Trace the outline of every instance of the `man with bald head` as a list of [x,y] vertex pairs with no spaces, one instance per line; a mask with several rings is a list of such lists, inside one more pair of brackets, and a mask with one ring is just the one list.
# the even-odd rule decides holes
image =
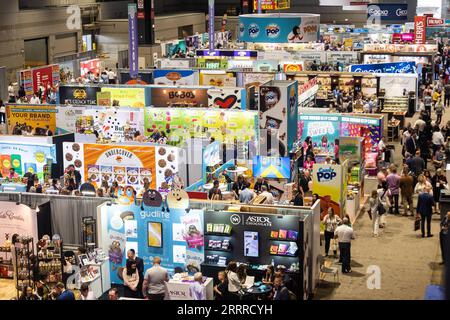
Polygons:
[[161,266],[161,259],[158,257],[154,257],[153,262],[153,266],[147,270],[144,276],[143,289],[143,294],[144,298],[151,300],[164,300],[165,294],[165,282],[169,282],[169,278],[167,270]]
[[338,241],[339,249],[342,261],[342,273],[349,273],[352,271],[350,266],[351,258],[351,240],[355,239],[354,233],[352,227],[350,226],[350,222],[348,218],[344,218],[342,224],[336,228],[334,233],[335,237]]
[[422,238],[426,237],[425,236],[425,222],[427,225],[427,237],[432,237],[431,230],[431,221],[433,210],[435,203],[432,195],[431,194],[431,189],[428,185],[427,187],[425,187],[423,192],[419,194],[417,206],[417,217],[420,216],[421,222],[421,228]]

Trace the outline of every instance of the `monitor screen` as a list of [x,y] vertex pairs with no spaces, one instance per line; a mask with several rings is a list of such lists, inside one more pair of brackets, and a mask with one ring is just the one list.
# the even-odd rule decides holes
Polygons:
[[258,232],[250,231],[244,231],[244,256],[253,257],[258,257],[259,255],[259,236]]
[[273,178],[286,179],[290,179],[290,174],[291,170],[290,163],[290,157],[273,157],[259,156],[255,156],[253,160],[253,175],[256,177]]
[[162,224],[158,222],[148,222],[148,246],[151,247],[157,247],[161,248],[163,244],[162,233]]

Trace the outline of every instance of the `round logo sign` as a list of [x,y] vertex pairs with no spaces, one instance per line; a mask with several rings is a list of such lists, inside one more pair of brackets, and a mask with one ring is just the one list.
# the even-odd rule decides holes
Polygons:
[[237,225],[241,223],[241,217],[239,215],[235,214],[234,214],[230,216],[230,221],[233,225]]
[[278,25],[274,24],[269,24],[271,25],[266,26],[266,36],[270,38],[277,38],[280,34],[280,27]]
[[255,38],[258,37],[260,30],[259,26],[257,24],[253,23],[251,24],[250,24],[248,29],[249,35],[251,38]]

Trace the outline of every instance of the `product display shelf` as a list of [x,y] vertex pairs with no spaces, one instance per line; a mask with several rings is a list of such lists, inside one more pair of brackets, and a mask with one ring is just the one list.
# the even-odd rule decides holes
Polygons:
[[18,241],[20,247],[15,247],[16,253],[16,281],[17,297],[19,297],[24,286],[31,286],[34,290],[33,271],[33,264],[32,257],[34,257],[34,242],[33,238],[29,237],[20,237]]
[[231,234],[224,233],[214,232],[208,232],[204,234],[207,236],[216,236],[227,237],[231,237]]
[[11,279],[13,278],[13,271],[14,273],[12,262],[12,258],[11,249],[7,247],[0,247],[0,253],[2,253],[2,256],[0,262],[0,278]]
[[285,239],[273,238],[269,238],[269,240],[274,241],[290,242],[295,242],[298,240],[296,239]]
[[232,249],[226,249],[218,248],[214,248],[206,247],[205,250],[214,251],[228,252],[232,252]]
[[62,242],[59,240],[55,241],[52,241],[44,245],[42,241],[38,242],[37,246],[38,274],[37,273],[38,278],[45,278],[48,280],[46,282],[52,286],[56,285],[57,283],[62,281],[63,268],[62,259],[61,261],[62,253]]
[[271,256],[288,257],[286,258],[296,258],[299,256],[297,255],[286,255],[280,254],[270,253]]

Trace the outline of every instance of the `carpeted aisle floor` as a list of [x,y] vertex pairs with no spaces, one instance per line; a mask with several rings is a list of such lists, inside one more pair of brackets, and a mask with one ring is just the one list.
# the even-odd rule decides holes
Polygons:
[[[352,274],[341,274],[339,265],[333,262],[333,266],[339,267],[340,284],[334,284],[332,276],[328,275],[321,283],[315,294],[315,299],[343,299],[348,300],[391,299],[425,299],[428,284],[443,285],[444,267],[440,265],[441,257],[439,243],[439,217],[434,215],[432,225],[432,232],[435,237],[422,239],[419,235],[420,231],[414,232],[413,226],[414,219],[410,217],[387,215],[387,227],[381,234],[379,238],[372,238],[371,233],[372,223],[367,213],[359,217],[354,227],[357,239],[352,242]],[[380,289],[369,289],[367,283],[370,275],[367,273],[371,266],[378,266],[381,274],[381,284]],[[396,146],[394,162],[401,168],[401,146],[398,142],[393,144]],[[450,118],[450,110],[446,109],[441,125],[445,124]],[[412,118],[408,118],[406,122],[414,123],[418,116],[416,115]],[[365,190],[366,195],[370,194],[371,190]]]

